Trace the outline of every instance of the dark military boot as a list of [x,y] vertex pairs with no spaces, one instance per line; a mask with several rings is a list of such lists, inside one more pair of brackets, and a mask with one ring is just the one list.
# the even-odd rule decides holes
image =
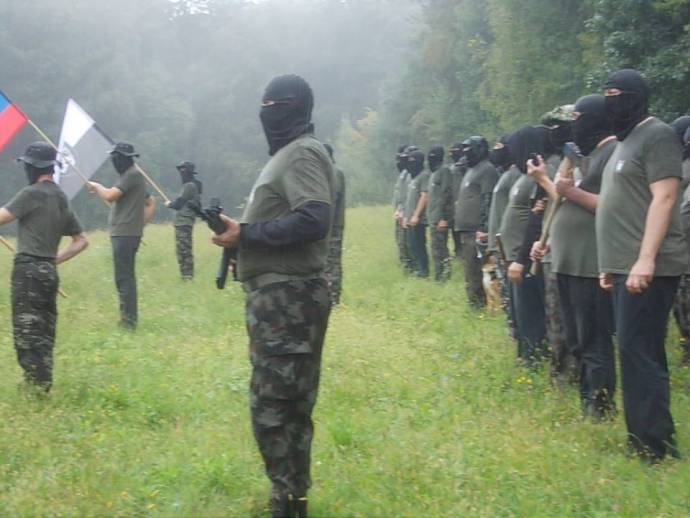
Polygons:
[[274,495],[271,500],[271,513],[272,518],[307,518],[307,497],[295,497],[291,494],[284,494],[279,496]]

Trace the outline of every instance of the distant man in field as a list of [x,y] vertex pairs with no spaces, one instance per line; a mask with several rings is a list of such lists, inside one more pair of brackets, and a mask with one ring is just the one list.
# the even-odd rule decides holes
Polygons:
[[345,176],[342,170],[338,167],[334,158],[334,152],[333,147],[329,144],[324,144],[333,163],[336,181],[335,202],[332,227],[329,248],[328,265],[326,271],[326,277],[328,282],[331,295],[331,301],[333,306],[339,305],[342,288],[342,247],[343,243],[345,219],[346,187]]
[[443,164],[444,158],[444,149],[440,146],[433,146],[427,155],[427,160],[431,174],[429,182],[428,193],[427,219],[431,229],[432,253],[435,270],[435,281],[444,282],[450,278],[451,268],[448,246],[448,236],[449,226],[452,219],[452,208],[453,204],[452,189],[452,179],[450,169]]
[[115,186],[107,188],[97,182],[89,182],[88,188],[106,202],[112,203],[109,222],[114,268],[115,281],[120,301],[120,326],[126,329],[134,330],[138,322],[137,291],[135,272],[135,259],[143,232],[143,227],[152,219],[155,209],[155,199],[147,193],[145,179],[134,163],[134,158],[139,156],[131,143],[118,142],[111,152],[111,160],[120,178]]
[[398,174],[394,189],[393,201],[394,213],[394,219],[396,223],[395,234],[396,242],[398,249],[399,260],[405,271],[408,272],[412,270],[412,260],[410,255],[406,232],[403,227],[404,211],[404,206],[407,195],[407,190],[410,180],[410,176],[406,167],[407,157],[406,152],[407,144],[399,147],[396,157],[396,166]]
[[312,122],[313,96],[311,88],[303,78],[293,75],[275,77],[268,85],[263,96],[260,117],[268,143],[270,159],[255,182],[240,223],[223,215],[228,230],[212,238],[216,245],[238,249],[238,277],[246,293],[246,315],[250,346],[250,357],[253,369],[250,390],[250,403],[253,432],[265,463],[266,473],[272,484],[270,504],[273,517],[307,517],[307,491],[311,485],[310,470],[311,446],[314,428],[311,416],[317,397],[320,376],[322,352],[331,304],[325,273],[336,188],[336,180],[327,150],[314,136]]
[[426,230],[427,226],[426,209],[428,201],[428,188],[430,173],[424,169],[425,154],[419,150],[407,151],[407,167],[411,180],[408,187],[404,213],[403,226],[406,230],[409,246],[414,262],[414,268],[418,277],[425,278],[429,277],[429,264],[426,243]]
[[[53,354],[57,317],[56,298],[59,282],[56,266],[70,259],[85,249],[88,243],[77,218],[70,208],[69,203],[64,193],[53,181],[53,174],[56,163],[56,152],[49,144],[37,142],[30,145],[19,161],[23,162],[29,185],[21,190],[7,205],[0,209],[0,226],[18,219],[18,242],[11,282],[12,317],[14,333],[14,343],[18,361],[23,370],[26,382],[48,392],[52,386],[53,376]],[[70,236],[73,241],[58,253],[58,247],[62,236]]]
[[191,280],[194,276],[193,231],[196,215],[194,211],[190,205],[200,207],[201,203],[200,195],[202,190],[202,184],[196,177],[197,173],[193,162],[185,161],[176,167],[181,176],[182,190],[180,194],[175,200],[166,202],[166,207],[176,211],[174,222],[176,246],[176,254],[182,279]]

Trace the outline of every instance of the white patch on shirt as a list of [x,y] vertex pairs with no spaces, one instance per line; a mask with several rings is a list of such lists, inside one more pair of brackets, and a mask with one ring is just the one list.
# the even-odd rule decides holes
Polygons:
[[618,160],[617,164],[616,162],[615,171],[616,173],[620,173],[623,169],[625,164],[625,160]]

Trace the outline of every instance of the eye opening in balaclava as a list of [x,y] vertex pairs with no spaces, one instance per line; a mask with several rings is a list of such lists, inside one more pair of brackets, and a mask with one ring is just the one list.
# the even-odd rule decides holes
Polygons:
[[524,126],[508,137],[508,148],[514,163],[524,175],[527,173],[527,161],[532,153],[535,153],[544,156],[545,152],[544,148],[545,138],[545,133],[539,129],[543,127]]
[[432,172],[437,170],[443,163],[444,159],[444,150],[442,146],[433,146],[429,151],[427,155],[427,159],[429,168]]
[[273,156],[277,152],[292,141],[304,134],[313,132],[314,128],[311,119],[314,101],[312,89],[305,79],[299,76],[290,74],[277,77],[270,81],[266,88],[262,98],[262,105],[260,111],[260,118],[269,147],[269,155]]
[[453,144],[449,150],[449,154],[451,157],[454,163],[458,163],[463,156],[464,156],[463,151],[463,145],[460,141]]
[[614,95],[605,95],[607,114],[610,121],[612,130],[617,137],[619,141],[623,141],[637,125],[649,116],[649,87],[640,73],[632,69],[624,69],[612,73],[604,85],[604,90],[617,89],[621,93]]
[[421,173],[424,167],[424,163],[425,157],[423,152],[417,149],[407,153],[407,169],[411,176],[414,178]]
[[612,135],[610,124],[606,110],[606,104],[604,96],[597,94],[580,97],[575,104],[575,112],[578,114],[572,124],[573,137],[574,141],[584,156],[589,156],[596,148],[599,143],[604,139]]
[[468,167],[474,167],[482,161],[488,158],[489,151],[488,150],[488,143],[484,137],[478,136],[471,136],[462,143],[464,156],[467,158]]
[[496,167],[500,167],[504,170],[508,169],[512,162],[512,158],[507,144],[509,136],[510,135],[506,134],[500,137],[489,153],[489,159]]

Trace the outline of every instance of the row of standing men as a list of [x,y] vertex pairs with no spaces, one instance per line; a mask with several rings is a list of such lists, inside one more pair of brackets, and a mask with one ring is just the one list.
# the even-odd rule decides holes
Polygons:
[[491,151],[485,138],[476,135],[450,147],[451,167],[444,166],[444,148],[435,145],[426,155],[414,146],[400,146],[395,158],[399,174],[393,198],[399,259],[407,272],[428,278],[429,262],[426,247],[426,226],[430,227],[435,279],[444,283],[450,276],[449,234],[453,238],[455,251],[463,266],[468,301],[474,309],[484,308],[487,298],[483,276],[495,271],[511,337],[517,341],[517,357],[530,367],[550,355],[552,377],[560,384],[571,382],[579,388],[583,414],[598,422],[616,414],[614,395],[616,384],[614,335],[619,347],[624,410],[630,451],[651,462],[679,454],[670,409],[670,389],[665,347],[667,321],[672,308],[682,337],[683,361],[690,361],[690,157],[690,116],[682,116],[669,125],[649,115],[650,90],[641,74],[631,69],[612,73],[600,94],[583,96],[573,105],[562,105],[545,114],[538,126],[525,126],[498,139]]

